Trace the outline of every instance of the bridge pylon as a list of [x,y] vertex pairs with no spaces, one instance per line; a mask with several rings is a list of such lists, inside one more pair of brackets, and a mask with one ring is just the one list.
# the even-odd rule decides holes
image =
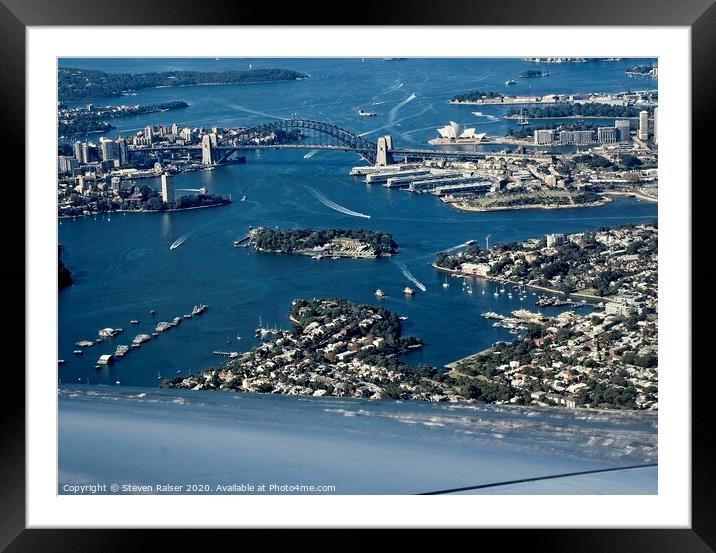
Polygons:
[[377,143],[377,148],[375,165],[381,166],[385,166],[393,162],[392,157],[390,153],[393,147],[392,142],[392,137],[389,135],[384,135],[386,136],[379,137]]

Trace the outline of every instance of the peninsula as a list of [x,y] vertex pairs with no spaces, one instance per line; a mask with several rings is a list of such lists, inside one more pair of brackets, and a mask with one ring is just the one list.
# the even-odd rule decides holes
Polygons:
[[297,299],[292,302],[289,317],[294,326],[291,330],[276,331],[273,338],[248,352],[240,354],[223,368],[209,368],[201,374],[167,380],[160,385],[165,388],[186,388],[198,390],[214,389],[295,395],[379,398],[428,399],[441,391],[441,386],[431,380],[437,373],[436,369],[424,365],[412,366],[397,359],[397,355],[422,346],[422,341],[414,337],[403,338],[400,317],[383,308],[335,299]]
[[397,252],[397,245],[390,234],[362,229],[324,229],[320,230],[308,229],[299,229],[283,230],[260,227],[249,231],[250,244],[257,252],[274,253],[284,253],[310,255],[316,258],[327,257],[335,258],[339,257],[370,258],[389,256]]
[[192,71],[174,71],[143,73],[112,73],[96,70],[73,68],[58,68],[58,96],[61,101],[71,101],[84,100],[101,97],[115,97],[128,94],[133,91],[149,88],[218,84],[244,84],[305,79],[307,75],[288,69],[264,68],[212,72]]
[[68,136],[76,134],[86,134],[104,132],[115,128],[108,120],[116,118],[176,110],[185,108],[190,105],[184,101],[173,101],[171,102],[147,105],[94,106],[90,104],[86,107],[76,107],[72,108],[61,105],[58,109],[58,136]]

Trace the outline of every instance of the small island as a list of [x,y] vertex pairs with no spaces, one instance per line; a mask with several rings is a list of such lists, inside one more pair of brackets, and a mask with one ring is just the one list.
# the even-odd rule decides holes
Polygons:
[[65,101],[84,100],[101,97],[117,97],[133,91],[149,88],[200,85],[235,84],[246,84],[305,79],[307,75],[288,69],[266,68],[212,72],[192,71],[172,71],[135,74],[125,73],[110,73],[102,71],[76,68],[58,68],[58,95],[60,100]]
[[249,231],[250,244],[257,252],[272,253],[283,253],[309,255],[315,258],[327,257],[332,258],[348,257],[353,258],[373,258],[389,256],[397,252],[397,245],[390,234],[362,229],[323,229],[319,230],[309,229],[299,229],[283,230],[260,227]]

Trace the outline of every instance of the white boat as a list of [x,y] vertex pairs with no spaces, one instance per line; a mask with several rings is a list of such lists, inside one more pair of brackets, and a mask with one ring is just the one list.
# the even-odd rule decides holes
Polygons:
[[514,80],[510,79],[505,82],[506,87],[507,86],[512,86],[517,84],[518,83]]
[[520,114],[516,125],[523,126],[529,125],[529,121],[527,119],[525,112],[525,108],[520,109]]
[[242,197],[240,201],[244,202],[245,200],[246,202],[246,195],[242,196]]
[[410,287],[405,287],[403,291],[405,293],[403,294],[409,295],[411,296],[415,294],[414,290]]
[[375,295],[378,297],[384,297],[386,294],[380,289],[378,289],[375,291]]

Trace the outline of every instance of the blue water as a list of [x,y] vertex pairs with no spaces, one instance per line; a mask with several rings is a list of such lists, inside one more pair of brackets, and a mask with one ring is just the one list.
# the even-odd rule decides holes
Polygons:
[[[58,368],[61,382],[115,383],[138,386],[156,386],[161,378],[190,373],[225,362],[213,350],[244,351],[258,343],[253,331],[260,323],[288,328],[287,314],[292,298],[332,296],[382,305],[406,317],[404,332],[422,337],[427,346],[404,359],[440,366],[512,336],[479,316],[486,310],[505,312],[522,307],[534,308],[535,295],[525,301],[493,296],[494,285],[488,284],[483,296],[480,282],[473,283],[474,294],[467,294],[458,279],[449,279],[450,288],[441,287],[445,277],[430,266],[436,253],[491,233],[490,243],[524,239],[550,232],[577,232],[610,225],[651,220],[657,216],[657,204],[622,197],[603,207],[568,210],[463,213],[450,209],[435,198],[369,186],[347,174],[351,166],[359,163],[356,153],[320,152],[306,160],[302,151],[263,151],[247,154],[247,164],[174,177],[176,189],[207,188],[210,193],[232,195],[235,202],[228,207],[162,214],[120,214],[60,221],[59,232],[64,261],[73,272],[74,285],[59,292],[58,356],[67,362]],[[451,106],[446,102],[454,93],[471,89],[505,90],[504,81],[535,65],[517,60],[408,60],[393,62],[354,59],[260,60],[179,60],[61,60],[61,65],[136,72],[176,69],[248,69],[248,64],[296,69],[311,74],[308,80],[251,85],[204,86],[142,90],[132,97],[94,100],[99,104],[134,103],[144,104],[182,99],[192,104],[185,110],[115,120],[116,134],[126,135],[151,124],[247,126],[277,118],[295,116],[334,123],[373,138],[390,133],[396,146],[423,146],[448,119],[465,123],[491,134],[502,134],[510,123],[496,117],[507,108],[483,107],[478,111],[493,117],[475,117],[475,106]],[[248,226],[364,227],[392,233],[401,250],[392,260],[315,260],[305,257],[261,255],[245,248],[233,248],[233,241],[245,235]],[[549,66],[550,78],[522,80],[510,92],[552,92],[605,91],[655,87],[655,81],[628,79],[623,69],[644,59],[609,63]],[[112,353],[118,344],[128,344],[138,332],[150,333],[157,322],[185,314],[197,303],[209,304],[207,312],[150,341],[109,368],[93,369],[99,354]],[[74,341],[95,338],[99,328],[124,327],[123,334],[73,357]],[[307,187],[353,211],[371,215],[371,219],[351,217],[325,207]],[[401,262],[428,291],[406,298],[401,290],[410,283],[399,266]],[[374,119],[354,116],[358,107],[379,113]],[[388,297],[377,301],[374,289],[383,288]],[[170,251],[169,246],[183,236],[182,246]]]

